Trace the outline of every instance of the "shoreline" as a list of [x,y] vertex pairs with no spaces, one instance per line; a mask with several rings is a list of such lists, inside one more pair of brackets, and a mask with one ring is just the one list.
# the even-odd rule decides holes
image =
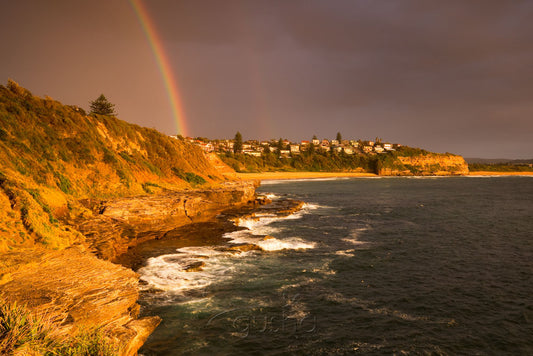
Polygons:
[[[355,177],[363,178],[390,177],[385,175],[380,175],[372,173],[352,172],[264,172],[260,173],[236,173],[237,177],[243,180],[283,180],[306,179],[340,178]],[[503,172],[481,171],[475,171],[463,176],[533,176],[533,172]],[[448,175],[451,176],[457,177],[457,175]],[[423,176],[427,178],[432,176]],[[394,176],[398,178],[402,176]],[[412,176],[404,176],[408,178]]]
[[356,177],[379,177],[379,175],[373,173],[355,172],[263,172],[261,173],[236,173],[238,178],[245,180],[280,180],[303,179],[310,179],[333,178]]
[[[105,333],[101,342],[119,347],[117,355],[126,356],[136,355],[138,350],[162,320],[156,316],[141,316],[139,301],[139,276],[134,270],[134,261],[117,261],[120,256],[146,241],[166,241],[163,237],[174,237],[174,241],[179,240],[182,234],[204,243],[219,240],[226,231],[234,228],[225,224],[216,224],[217,215],[228,210],[250,209],[262,203],[257,200],[256,193],[257,182],[236,181],[223,183],[220,187],[194,191],[170,191],[162,194],[120,198],[87,202],[87,215],[64,222],[65,226],[74,228],[85,236],[83,243],[75,244],[56,250],[37,245],[17,249],[3,253],[0,263],[0,303],[14,303],[24,306],[33,316],[46,313],[55,334],[74,334],[84,328],[95,328]],[[191,241],[186,239],[180,244],[189,245]]]
[[469,173],[469,176],[533,176],[533,171],[529,172],[519,171],[521,172],[508,172],[488,171],[474,171]]

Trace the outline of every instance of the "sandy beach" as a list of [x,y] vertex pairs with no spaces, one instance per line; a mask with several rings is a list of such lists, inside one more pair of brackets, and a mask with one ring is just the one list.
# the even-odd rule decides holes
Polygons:
[[[378,175],[371,173],[349,172],[264,172],[260,173],[236,173],[236,176],[244,180],[279,180],[302,179],[338,178],[341,177],[378,177]],[[468,174],[471,176],[532,176],[533,172],[503,172],[481,171],[475,171]]]
[[533,171],[531,172],[505,172],[485,171],[473,171],[468,175],[473,176],[533,176]]
[[273,180],[296,179],[307,179],[328,178],[351,177],[377,177],[378,175],[372,173],[350,172],[264,172],[260,173],[237,173],[237,176],[242,179],[249,180]]

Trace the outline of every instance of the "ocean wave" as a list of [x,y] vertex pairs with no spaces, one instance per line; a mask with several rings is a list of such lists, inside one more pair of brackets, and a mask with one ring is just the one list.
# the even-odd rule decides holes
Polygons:
[[[398,318],[409,321],[430,321],[430,318],[426,316],[419,316],[406,313],[398,310],[392,309],[385,307],[377,308],[373,307],[375,303],[371,302],[355,297],[348,298],[343,296],[339,293],[332,293],[326,296],[325,295],[326,300],[332,301],[337,303],[346,304],[350,304],[358,307],[367,311],[372,314],[380,314]],[[438,321],[441,322],[445,321]]]
[[347,250],[339,250],[335,252],[336,255],[352,257],[355,255],[355,249],[349,249]]
[[[255,251],[237,251],[229,250],[221,246],[192,246],[178,249],[175,254],[170,254],[149,258],[145,266],[138,270],[142,282],[141,289],[146,290],[158,290],[168,292],[172,294],[182,294],[187,291],[203,289],[214,283],[229,277],[234,274],[236,258],[241,258],[257,252]],[[283,220],[299,219],[310,210],[316,209],[319,205],[311,204],[305,204],[301,210],[293,214],[282,217],[270,213],[259,214],[252,218],[238,219],[235,222],[237,226],[245,227],[247,230],[240,230],[224,234],[231,244],[252,244],[258,246],[265,251],[294,250],[315,248],[315,244],[304,240],[298,237],[292,237],[280,239],[268,235],[280,231],[279,227],[268,226],[276,221]]]
[[[268,235],[276,233],[281,230],[279,227],[271,226],[272,223],[285,220],[294,220],[301,219],[303,216],[311,211],[323,207],[313,203],[304,203],[300,210],[292,214],[285,216],[280,216],[275,214],[269,213],[257,214],[252,217],[235,219],[234,222],[237,226],[246,228],[256,235]],[[231,234],[226,237],[231,237]]]
[[369,243],[365,241],[359,241],[357,238],[353,237],[347,237],[340,240],[349,243],[353,245],[364,245]]
[[251,234],[250,231],[242,230],[225,234],[224,237],[231,238],[230,243],[237,244],[253,244],[258,246],[265,251],[276,251],[288,249],[294,250],[315,248],[315,243],[306,241],[298,237],[293,237],[280,239],[270,236],[262,237]]
[[266,251],[275,251],[287,249],[307,249],[315,247],[315,243],[308,242],[298,237],[294,237],[279,239],[270,235],[280,232],[282,228],[275,226],[271,226],[272,223],[279,221],[300,219],[311,210],[317,209],[321,206],[311,203],[305,203],[300,210],[292,214],[285,216],[278,216],[274,214],[268,214],[256,215],[253,217],[235,220],[235,224],[240,227],[244,227],[248,230],[240,230],[224,234],[224,237],[229,238],[231,243],[236,244],[240,244],[244,243],[257,245]]
[[[199,252],[205,253],[207,249],[195,249],[193,254],[183,252],[175,254],[164,255],[148,259],[145,266],[138,270],[139,275],[142,282],[141,289],[148,290],[159,290],[167,292],[180,293],[187,291],[204,288],[226,276],[230,275],[234,268],[230,265],[217,263],[213,256],[222,254],[219,252],[212,250],[204,255],[198,255]],[[193,272],[188,272],[187,267],[193,263],[202,261],[204,264],[200,270]],[[206,259],[197,258],[200,256],[210,257]]]
[[277,195],[272,193],[268,193],[264,195],[266,196],[265,197],[271,200],[276,200],[280,198],[281,197]]

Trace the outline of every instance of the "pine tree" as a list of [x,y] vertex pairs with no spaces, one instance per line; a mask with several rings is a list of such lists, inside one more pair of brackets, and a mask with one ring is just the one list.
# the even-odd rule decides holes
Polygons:
[[114,108],[115,105],[109,102],[106,97],[102,94],[97,98],[97,99],[91,102],[90,101],[90,106],[91,114],[98,114],[103,115],[112,116],[116,115]]
[[342,136],[340,132],[338,132],[336,138],[336,139],[340,144],[342,141]]
[[281,150],[285,149],[284,148],[283,146],[283,142],[282,138],[280,138],[277,144],[277,150],[278,154],[281,154]]
[[238,132],[235,134],[233,150],[235,154],[236,153],[241,153],[242,151],[243,145],[242,136],[240,132]]

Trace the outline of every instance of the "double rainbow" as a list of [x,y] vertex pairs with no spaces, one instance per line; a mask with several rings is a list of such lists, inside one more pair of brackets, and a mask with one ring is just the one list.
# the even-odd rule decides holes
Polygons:
[[157,33],[148,13],[141,0],[129,0],[130,3],[136,15],[147,38],[157,63],[159,69],[162,76],[167,93],[176,127],[176,132],[187,137],[187,129],[183,107],[173,71],[163,47],[163,44]]

